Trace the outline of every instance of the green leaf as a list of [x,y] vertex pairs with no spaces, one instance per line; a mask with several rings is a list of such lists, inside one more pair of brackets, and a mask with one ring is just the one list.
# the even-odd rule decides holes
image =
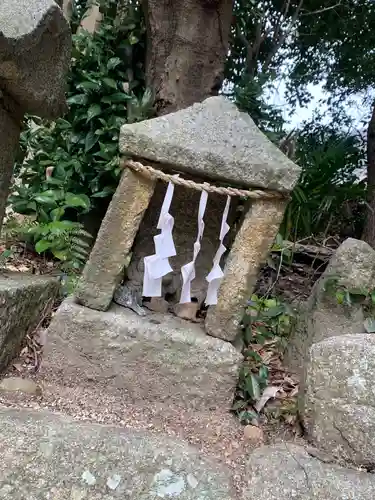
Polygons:
[[375,333],[375,319],[373,318],[367,318],[364,323],[364,326],[367,333]]
[[83,81],[76,86],[79,88],[81,88],[85,90],[98,90],[100,87],[100,83],[98,82],[87,81]]
[[67,99],[67,103],[70,105],[75,104],[79,105],[83,105],[87,103],[87,95],[85,94],[79,94],[71,96]]
[[90,131],[86,136],[85,141],[85,151],[86,153],[92,149],[98,141],[99,140],[99,136],[95,135],[94,132]]
[[107,63],[107,68],[108,70],[112,70],[117,67],[117,66],[121,64],[122,61],[121,60],[119,57],[112,57],[114,58],[110,58]]
[[99,104],[92,104],[89,108],[87,112],[87,118],[86,122],[88,122],[96,116],[100,115],[102,111],[102,110]]
[[242,400],[239,400],[235,402],[232,407],[232,411],[237,411],[237,410],[245,408],[248,404],[246,401]]
[[343,304],[345,299],[345,293],[342,291],[337,291],[336,294],[336,299],[338,303],[339,304]]
[[52,243],[50,241],[41,239],[37,242],[35,246],[35,249],[37,253],[42,253],[44,252],[51,247]]
[[374,290],[371,294],[371,300],[374,305],[375,303],[375,292]]
[[268,380],[269,375],[269,371],[267,367],[268,366],[262,365],[260,368],[258,373],[260,378],[264,380]]
[[55,193],[53,191],[49,190],[48,191],[40,193],[34,197],[34,200],[42,204],[50,204],[56,201],[57,197]]
[[103,97],[101,101],[104,103],[112,104],[113,103],[125,102],[129,100],[130,98],[131,97],[127,94],[118,92],[119,93],[115,93],[108,96]]
[[103,78],[103,84],[104,82],[107,86],[116,90],[118,89],[118,86],[115,80],[108,78]]
[[52,210],[50,213],[51,216],[54,221],[58,220],[64,215],[65,211],[66,210],[62,207],[58,207],[58,208]]
[[138,43],[139,41],[139,39],[134,35],[132,33],[129,37],[129,43],[132,45],[134,45]]
[[260,386],[257,377],[252,372],[246,379],[245,384],[245,388],[246,390],[249,394],[251,398],[255,401],[259,400],[261,393]]
[[90,200],[88,196],[83,194],[77,195],[79,194],[76,195],[72,193],[67,193],[65,200],[65,203],[67,207],[81,207],[85,209],[89,209],[91,205]]
[[278,306],[269,308],[269,309],[263,312],[263,315],[268,318],[274,318],[278,316],[283,313],[284,310],[282,305],[280,305]]
[[68,258],[68,254],[66,249],[62,250],[54,249],[52,249],[52,254],[53,252],[54,257],[62,261],[66,261]]
[[103,190],[92,194],[92,197],[103,198],[108,197],[113,194],[114,189],[107,187],[106,186]]

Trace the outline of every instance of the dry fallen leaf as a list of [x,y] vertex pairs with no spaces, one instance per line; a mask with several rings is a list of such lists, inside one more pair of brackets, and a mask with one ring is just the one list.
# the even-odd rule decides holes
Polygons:
[[277,393],[279,392],[281,388],[276,386],[268,386],[264,391],[259,400],[254,406],[255,410],[259,413],[263,408],[265,406],[269,399],[274,398],[275,398]]

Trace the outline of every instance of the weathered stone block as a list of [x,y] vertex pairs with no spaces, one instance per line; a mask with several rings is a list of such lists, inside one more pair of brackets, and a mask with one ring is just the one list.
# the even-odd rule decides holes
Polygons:
[[[337,287],[369,291],[375,289],[375,251],[365,242],[349,238],[343,242],[332,257],[327,268],[321,277],[315,284],[308,300],[299,316],[297,328],[290,340],[287,356],[287,364],[298,373],[302,373],[304,361],[312,344],[333,336],[361,333],[364,333],[364,315],[360,303],[354,303],[349,307],[338,304],[335,292]],[[335,284],[330,280],[336,280]]]
[[195,449],[180,439],[174,439],[163,434],[78,422],[66,417],[46,412],[35,412],[0,409],[1,438],[0,443],[0,498],[18,500],[30,499],[108,500],[119,499],[140,500],[166,498],[174,498],[182,500],[230,500],[235,498],[232,489],[228,470],[213,460],[205,458]]
[[299,177],[300,168],[282,153],[258,128],[248,114],[240,112],[231,101],[222,96],[209,98],[188,108],[167,115],[137,123],[122,126],[120,137],[120,152],[167,165],[174,169],[192,173],[196,175],[251,187],[260,187],[288,192],[292,190]]
[[241,497],[242,500],[314,500],[373,500],[375,496],[375,476],[366,472],[345,468],[331,463],[327,463],[311,456],[305,448],[289,443],[284,443],[271,446],[265,446],[257,449],[249,457],[246,476],[248,480]]
[[310,359],[306,369],[306,377],[305,390],[300,399],[300,408],[306,430],[311,440],[320,448],[335,456],[359,465],[369,466],[373,467],[375,463],[375,387],[374,383],[375,363],[375,336],[368,334],[334,336],[313,345],[310,350]]
[[65,89],[65,76],[70,65],[71,37],[69,25],[64,17],[63,13],[54,0],[1,0],[0,5],[0,74],[1,90],[14,100],[24,113],[35,114],[42,117],[53,118],[60,116],[66,110]]
[[59,279],[55,278],[17,273],[5,274],[0,274],[0,372],[6,368],[9,363],[18,353],[21,344],[26,334],[36,326],[48,301],[56,295],[59,287]]
[[224,277],[219,290],[217,305],[209,307],[205,323],[206,330],[210,335],[224,339],[228,341],[233,341],[239,332],[239,328],[246,304],[246,300],[250,298],[252,290],[255,285],[260,267],[266,260],[269,249],[276,235],[283,216],[286,202],[281,200],[258,200],[253,202],[249,211],[245,216],[243,223],[239,230],[224,268]]
[[111,302],[115,289],[121,279],[126,259],[132,247],[135,236],[144,213],[148,205],[154,190],[155,182],[127,169],[123,174],[119,184],[104,218],[88,262],[85,267],[81,281],[76,293],[77,301],[85,306],[99,310],[107,310]]
[[187,322],[182,319],[151,312],[145,317],[138,316],[130,310],[114,305],[106,313],[84,308],[67,299],[60,307],[48,329],[48,337],[46,363],[62,367],[61,376],[67,385],[79,378],[93,381],[105,390],[118,394],[130,402],[149,401],[202,409],[219,408],[229,409],[232,402],[242,356],[231,344],[206,335],[200,325]]

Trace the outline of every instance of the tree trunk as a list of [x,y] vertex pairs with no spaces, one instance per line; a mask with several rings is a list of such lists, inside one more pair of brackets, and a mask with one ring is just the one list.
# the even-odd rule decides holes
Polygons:
[[367,179],[368,201],[369,206],[367,212],[364,230],[362,239],[375,249],[375,102],[371,118],[368,126],[367,135]]
[[147,24],[146,84],[155,92],[157,114],[161,115],[187,107],[212,95],[216,95],[220,89],[223,81],[224,63],[227,55],[233,4],[233,0],[142,0]]

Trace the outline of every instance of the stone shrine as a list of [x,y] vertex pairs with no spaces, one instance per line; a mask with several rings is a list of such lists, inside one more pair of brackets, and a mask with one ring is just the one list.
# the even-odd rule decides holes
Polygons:
[[[191,107],[169,115],[121,127],[120,150],[125,157],[122,177],[103,221],[75,297],[63,303],[49,327],[50,349],[48,357],[50,363],[66,367],[61,375],[69,386],[71,380],[84,377],[102,387],[120,394],[128,401],[147,401],[200,409],[230,409],[243,356],[231,344],[237,335],[246,302],[257,277],[258,268],[265,259],[283,216],[288,194],[298,180],[299,168],[261,133],[248,115],[239,112],[234,104],[223,97],[213,97]],[[211,268],[216,270],[214,288],[207,281]],[[215,252],[222,253],[227,250],[222,259],[213,263]],[[153,301],[166,308],[151,311]],[[144,274],[144,262],[148,267]]]
[[[231,228],[223,244],[230,250],[226,262],[224,276],[220,286],[218,304],[208,308],[205,329],[210,335],[231,341],[235,338],[247,299],[256,279],[259,266],[264,260],[282,219],[288,195],[299,177],[299,168],[262,134],[248,115],[238,111],[234,104],[223,97],[212,97],[187,109],[165,116],[121,127],[120,150],[124,155],[153,165],[166,172],[177,172],[185,177],[248,189],[248,200],[241,204],[238,197],[232,197],[227,222]],[[156,182],[156,177],[143,175],[125,166],[125,172],[104,220],[90,259],[85,269],[83,282],[77,296],[79,303],[95,309],[105,310],[109,307],[116,287],[121,279],[125,260],[132,255],[126,274],[128,285],[141,291],[144,272],[143,257],[153,254],[153,239],[165,191],[165,183]],[[177,253],[170,260],[173,271],[164,278],[163,299],[171,297],[174,302],[178,301],[181,288],[181,267],[191,260],[197,229],[197,216],[200,193],[177,184],[170,211],[174,218],[173,237]],[[208,286],[207,279],[219,242],[220,227],[227,196],[209,192],[204,219],[205,224],[201,246],[195,265],[195,278],[192,283],[191,296],[201,306]],[[266,190],[254,193],[253,188]]]

